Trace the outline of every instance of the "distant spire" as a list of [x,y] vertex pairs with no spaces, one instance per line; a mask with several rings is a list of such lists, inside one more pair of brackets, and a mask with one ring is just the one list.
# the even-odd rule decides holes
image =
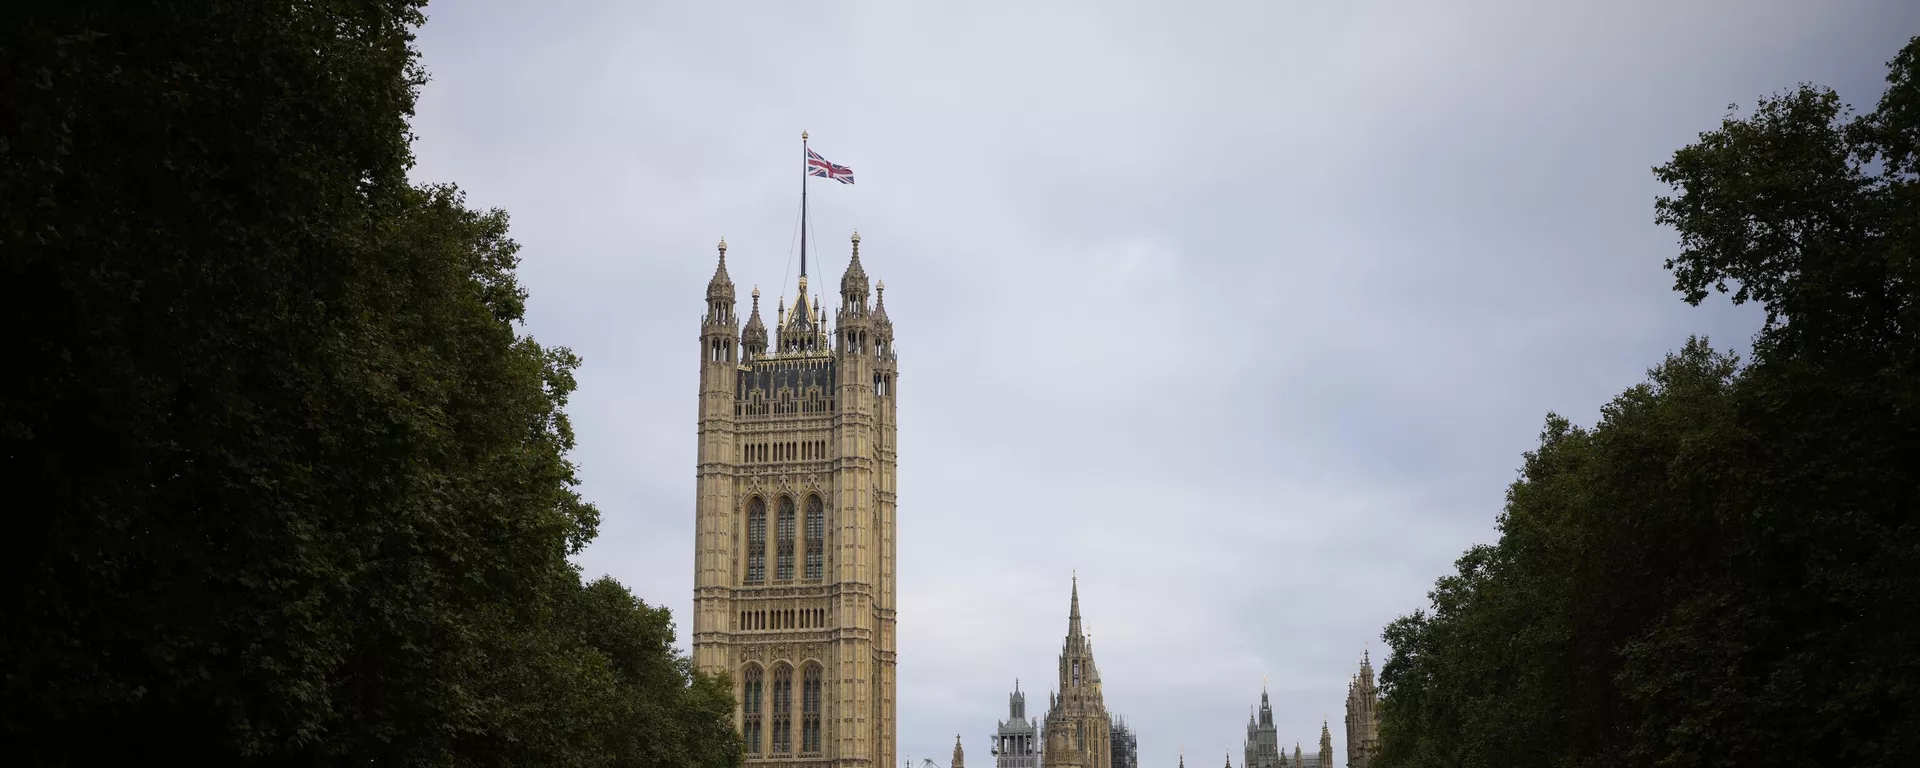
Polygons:
[[1077,590],[1077,570],[1072,577],[1072,590],[1070,606],[1070,618],[1069,637],[1082,635],[1082,620]]

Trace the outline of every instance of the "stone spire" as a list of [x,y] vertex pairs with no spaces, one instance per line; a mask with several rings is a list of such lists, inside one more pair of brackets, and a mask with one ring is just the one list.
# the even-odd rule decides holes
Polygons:
[[757,286],[751,291],[752,305],[749,319],[744,329],[742,339],[745,353],[744,358],[749,360],[767,352],[768,336],[767,328],[761,317],[759,304],[760,292]]
[[841,294],[844,307],[858,314],[864,314],[865,303],[868,296],[868,278],[861,263],[859,250],[860,236],[856,230],[851,236],[852,252],[849,264],[841,279]]
[[1075,731],[1072,740],[1078,753],[1074,759],[1084,768],[1111,768],[1111,739],[1114,732],[1110,713],[1106,710],[1098,669],[1084,633],[1075,574],[1071,589],[1069,627],[1059,658],[1058,694],[1047,719],[1048,741],[1047,768],[1055,768],[1052,731],[1057,727]]
[[1323,716],[1323,726],[1319,744],[1319,762],[1320,768],[1332,768],[1333,760],[1331,740],[1327,719]]
[[952,756],[950,768],[964,768],[964,758],[960,735],[956,734],[956,742]]
[[1082,635],[1082,621],[1077,590],[1077,573],[1072,576],[1072,587],[1068,635],[1071,639]]
[[725,259],[728,246],[722,237],[717,245],[719,257],[715,272],[708,285],[707,294],[709,301],[724,301],[731,304],[735,298],[734,287],[727,270]]
[[1346,704],[1347,764],[1349,768],[1370,768],[1371,758],[1377,753],[1379,742],[1379,728],[1378,711],[1379,697],[1370,660],[1370,654],[1363,652],[1363,658],[1359,673],[1355,675],[1350,685]]

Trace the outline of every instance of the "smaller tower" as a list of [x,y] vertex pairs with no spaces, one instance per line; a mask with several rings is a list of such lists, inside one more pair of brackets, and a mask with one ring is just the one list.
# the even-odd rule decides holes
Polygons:
[[760,291],[757,286],[751,291],[752,303],[750,315],[742,334],[742,362],[749,362],[758,357],[766,354],[769,341],[767,328],[762,319],[759,305]]
[[1333,758],[1331,740],[1327,719],[1323,717],[1323,726],[1319,744],[1318,761],[1318,768],[1333,768]]
[[956,742],[951,760],[950,768],[964,768],[964,755],[960,735],[956,733]]
[[1009,718],[997,724],[995,747],[995,768],[1040,768],[1041,747],[1039,727],[1026,714],[1024,694],[1017,679],[1015,687],[1008,700]]
[[706,290],[706,309],[701,321],[700,346],[699,444],[697,453],[695,601],[692,629],[695,643],[694,664],[703,671],[728,668],[725,643],[732,611],[730,589],[733,582],[735,556],[731,535],[731,517],[734,507],[734,488],[731,464],[737,458],[735,413],[737,328],[734,287],[726,266],[727,245],[723,237],[718,244],[718,262]]
[[1369,656],[1364,650],[1362,663],[1350,686],[1346,705],[1347,753],[1347,768],[1369,768],[1372,757],[1377,753],[1379,740],[1378,723],[1378,711],[1379,697]]

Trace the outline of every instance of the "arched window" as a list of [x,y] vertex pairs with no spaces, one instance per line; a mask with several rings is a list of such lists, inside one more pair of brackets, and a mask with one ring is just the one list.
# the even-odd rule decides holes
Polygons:
[[821,581],[824,575],[824,534],[825,530],[823,505],[819,496],[809,496],[807,504],[805,523],[806,527],[806,579],[810,581]]
[[777,541],[776,580],[786,581],[794,579],[795,537],[796,530],[795,507],[791,497],[781,497],[777,520],[776,531]]
[[793,675],[791,667],[783,664],[775,668],[772,689],[772,744],[771,753],[776,754],[788,754],[792,752],[791,724]]
[[764,683],[762,669],[756,665],[750,664],[743,670],[741,699],[743,716],[743,735],[746,745],[746,753],[753,755],[761,754],[762,749],[762,695]]
[[816,664],[807,664],[803,678],[802,703],[802,739],[801,752],[805,754],[813,754],[822,752],[821,728],[822,708],[822,668]]
[[1080,664],[1077,659],[1072,662],[1072,686],[1077,687],[1080,685]]
[[750,503],[747,525],[748,535],[747,569],[745,583],[756,584],[764,582],[766,577],[766,538],[767,530],[766,509],[764,500],[756,497]]

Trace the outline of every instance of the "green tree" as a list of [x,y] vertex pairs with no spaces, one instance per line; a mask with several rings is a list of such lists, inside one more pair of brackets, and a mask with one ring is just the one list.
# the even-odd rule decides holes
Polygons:
[[607,581],[585,586],[568,559],[594,536],[598,512],[577,495],[565,407],[577,358],[516,332],[526,302],[504,213],[471,211],[453,187],[411,187],[408,121],[422,75],[412,43],[422,4],[413,0],[318,0],[295,3],[202,2],[44,3],[9,10],[0,30],[0,83],[10,118],[0,124],[0,297],[17,344],[0,383],[0,449],[11,510],[0,639],[0,741],[14,765],[95,764],[137,755],[143,764],[730,765],[738,762],[726,682],[694,674],[670,646],[669,618]]
[[1890,62],[1889,87],[1873,111],[1855,118],[1831,91],[1808,85],[1764,100],[1750,115],[1730,117],[1654,171],[1677,192],[1656,202],[1657,220],[1680,233],[1681,253],[1667,263],[1685,300],[1696,304],[1717,291],[1763,305],[1768,319],[1745,366],[1695,340],[1606,407],[1593,430],[1579,429],[1554,416],[1509,493],[1497,544],[1470,552],[1432,594],[1433,608],[1399,619],[1385,633],[1395,652],[1384,668],[1383,766],[1788,765],[1812,761],[1853,766],[1920,765],[1920,449],[1920,301],[1916,300],[1920,218],[1920,37]]

